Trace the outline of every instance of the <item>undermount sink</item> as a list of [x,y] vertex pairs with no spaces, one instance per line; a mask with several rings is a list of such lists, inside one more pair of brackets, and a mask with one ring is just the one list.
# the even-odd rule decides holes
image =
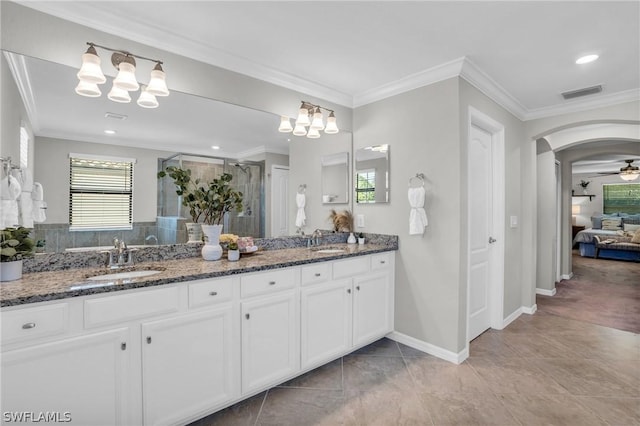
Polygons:
[[337,248],[325,248],[327,249],[314,250],[314,252],[322,254],[341,253],[346,251],[345,249]]
[[138,278],[154,275],[159,273],[163,271],[157,270],[140,270],[138,271],[132,271],[113,273],[88,277],[87,279],[91,281],[116,280],[120,280]]

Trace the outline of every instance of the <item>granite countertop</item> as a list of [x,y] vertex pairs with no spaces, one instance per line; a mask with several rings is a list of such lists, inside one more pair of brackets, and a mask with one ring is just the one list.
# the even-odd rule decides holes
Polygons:
[[[202,279],[281,268],[292,266],[395,250],[397,246],[370,244],[361,245],[347,244],[331,244],[331,247],[344,248],[344,253],[319,253],[308,248],[289,248],[273,250],[266,250],[242,256],[239,261],[231,262],[224,258],[217,261],[205,261],[200,257],[195,257],[145,262],[136,264],[132,269],[110,270],[106,268],[81,268],[52,271],[25,273],[21,280],[0,283],[0,307],[5,307],[117,291]],[[86,278],[98,275],[129,271],[128,270],[158,270],[162,272],[150,276],[121,280],[90,281]]]

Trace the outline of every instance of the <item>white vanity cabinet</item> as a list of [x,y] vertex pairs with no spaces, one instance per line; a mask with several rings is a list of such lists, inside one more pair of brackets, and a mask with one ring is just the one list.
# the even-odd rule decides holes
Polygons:
[[280,270],[263,272],[241,276],[241,294],[243,295],[241,303],[242,341],[242,393],[248,394],[279,382],[295,374],[299,368],[299,330],[298,295],[296,287],[296,278],[297,268],[288,268]]
[[[132,377],[129,361],[129,331],[125,327],[36,345],[2,352],[2,401],[3,423],[36,424],[45,422],[36,420],[42,415],[55,416],[58,422],[84,426],[95,425],[131,425],[129,405],[132,397],[129,384]],[[25,418],[21,421],[7,416],[30,415],[30,419]]]

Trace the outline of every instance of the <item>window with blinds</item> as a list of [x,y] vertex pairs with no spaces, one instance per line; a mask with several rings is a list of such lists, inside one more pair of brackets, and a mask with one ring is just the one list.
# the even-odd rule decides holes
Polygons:
[[70,156],[70,187],[69,210],[69,222],[71,230],[118,229],[132,229],[132,200],[133,170],[134,160],[118,160],[92,159],[85,157],[76,157]]
[[636,183],[630,184],[621,183],[623,184],[603,184],[603,213],[607,214],[614,213],[619,213],[636,214],[640,213],[640,184]]

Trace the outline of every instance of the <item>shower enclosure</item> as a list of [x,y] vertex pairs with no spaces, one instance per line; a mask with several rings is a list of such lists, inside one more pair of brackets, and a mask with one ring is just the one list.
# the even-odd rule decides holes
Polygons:
[[[243,196],[243,210],[231,212],[225,216],[223,232],[235,234],[241,236],[264,237],[265,228],[264,195],[264,161],[241,161],[230,159],[179,153],[165,159],[158,159],[158,171],[163,170],[170,165],[191,170],[193,180],[198,178],[204,183],[218,177],[225,172],[230,173],[233,177],[230,184],[235,190],[242,192]],[[181,198],[175,192],[176,187],[171,178],[167,177],[158,180],[158,205],[157,222],[159,244],[183,243],[187,241],[186,229],[184,224],[191,221],[188,209],[181,205]]]

